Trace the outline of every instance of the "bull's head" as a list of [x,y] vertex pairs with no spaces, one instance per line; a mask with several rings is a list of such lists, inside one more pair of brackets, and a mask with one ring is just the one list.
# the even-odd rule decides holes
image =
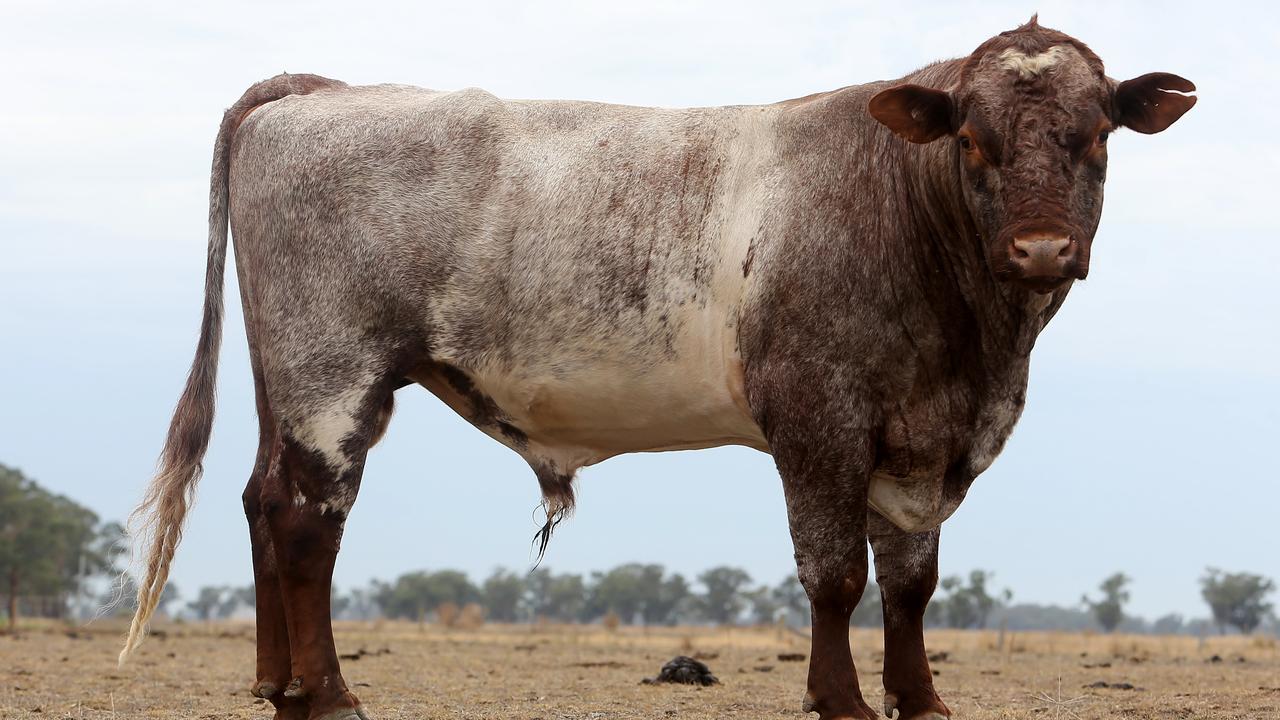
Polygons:
[[969,211],[985,243],[987,261],[996,276],[1044,294],[1088,273],[1091,244],[1101,215],[1109,135],[1122,126],[1147,135],[1165,130],[1196,103],[1192,82],[1169,73],[1153,73],[1119,83],[1105,76],[1101,60],[1084,44],[1060,32],[1041,27],[1033,21],[985,42],[965,62],[957,85],[944,90],[905,83],[879,92],[869,101],[869,114],[904,139],[919,144],[949,138]]

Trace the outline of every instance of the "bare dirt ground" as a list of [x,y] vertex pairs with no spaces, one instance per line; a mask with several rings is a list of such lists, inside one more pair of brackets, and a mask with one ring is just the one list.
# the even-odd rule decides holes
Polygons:
[[[350,624],[338,628],[339,652],[360,657],[344,660],[344,676],[375,720],[426,718],[582,720],[751,718],[802,718],[801,703],[807,663],[779,660],[779,653],[807,653],[807,640],[793,631],[777,629],[625,628],[612,633],[599,628],[492,626],[466,631],[398,623]],[[930,652],[947,654],[934,662],[937,687],[957,718],[984,720],[1019,718],[1280,718],[1280,649],[1274,639],[1229,637],[1206,639],[1011,632],[999,650],[996,632],[936,631],[927,636]],[[249,695],[254,656],[252,627],[238,624],[160,626],[161,634],[148,640],[129,667],[119,670],[114,662],[124,628],[100,621],[86,629],[32,628],[14,637],[0,637],[0,718],[199,718],[203,720],[271,718],[270,706]],[[699,654],[723,682],[710,688],[639,684],[676,654]],[[855,629],[853,645],[867,702],[880,707],[880,632]]]

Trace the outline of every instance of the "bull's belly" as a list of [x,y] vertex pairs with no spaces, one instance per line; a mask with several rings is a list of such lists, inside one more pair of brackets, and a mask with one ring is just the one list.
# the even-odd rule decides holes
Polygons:
[[625,453],[693,449],[737,444],[768,452],[766,442],[746,403],[741,361],[714,343],[698,342],[657,360],[622,352],[594,354],[589,360],[574,356],[464,368],[473,390],[464,393],[442,372],[415,378],[477,427],[514,450],[536,466],[550,466],[564,473]]
[[765,449],[764,438],[750,416],[740,391],[726,374],[671,363],[635,372],[622,367],[601,366],[557,376],[498,373],[479,373],[478,384],[526,436],[531,450],[551,456],[559,467],[586,466],[623,453],[703,448],[735,443]]

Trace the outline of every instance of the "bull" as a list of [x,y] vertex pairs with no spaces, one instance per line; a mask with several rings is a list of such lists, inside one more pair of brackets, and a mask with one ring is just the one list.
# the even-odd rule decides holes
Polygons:
[[282,75],[254,85],[225,114],[213,149],[204,312],[195,359],[171,425],[157,473],[139,510],[149,544],[137,610],[121,661],[140,643],[163,589],[211,432],[228,224],[234,241],[261,439],[243,500],[251,535],[257,611],[257,677],[252,692],[272,702],[280,719],[349,720],[366,716],[341,676],[330,621],[330,583],[344,524],[356,498],[367,452],[388,426],[395,390],[416,383],[528,462],[540,485],[546,513],[539,549],[573,506],[575,471],[623,453],[744,445],[773,455],[783,484],[798,573],[812,606],[812,648],[804,708],[826,720],[876,717],[860,692],[849,644],[849,618],[867,582],[869,542],[884,605],[884,710],[910,720],[950,717],[933,684],[923,642],[923,613],[937,582],[939,527],[1001,450],[1023,408],[1031,348],[1076,281],[1085,279],[1102,208],[1109,139],[1115,129],[1160,133],[1195,104],[1192,82],[1161,72],[1117,83],[1085,44],[1034,20],[982,43],[970,56],[928,65],[898,80],[857,85],[764,106],[658,109],[581,102],[502,100],[476,88],[447,93],[394,85],[357,87],[313,75]]

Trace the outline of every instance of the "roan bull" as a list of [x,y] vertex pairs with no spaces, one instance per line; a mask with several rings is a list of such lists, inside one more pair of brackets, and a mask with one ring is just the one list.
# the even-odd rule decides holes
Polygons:
[[1032,345],[1076,280],[1085,278],[1102,206],[1108,136],[1123,126],[1145,134],[1164,130],[1195,104],[1192,82],[1164,72],[1116,83],[1089,47],[1034,20],[985,42],[969,57],[931,64],[897,81],[865,84],[768,105],[671,110],[563,101],[506,101],[481,91],[437,92],[402,86],[355,87],[313,75],[282,75],[255,85],[225,114],[214,147],[204,313],[195,361],[170,428],[159,470],[139,511],[150,540],[138,608],[121,661],[139,644],[166,580],[211,431],[228,221],[233,233],[260,424],[258,457],[243,498],[251,533],[257,609],[257,695],[269,699],[280,718],[345,719],[365,716],[341,676],[330,624],[330,576],[368,451],[387,427],[396,389],[416,382],[529,463],[541,486],[547,515],[540,546],[572,506],[575,471],[623,453],[743,445],[772,454],[783,481],[799,577],[812,603],[812,651],[804,707],[826,719],[876,717],[860,693],[847,637],[850,614],[865,588],[869,540],[885,608],[884,708],[908,719],[949,717],[933,686],[922,639],[922,616],[937,580],[938,528],[1000,451],[1022,410]]

